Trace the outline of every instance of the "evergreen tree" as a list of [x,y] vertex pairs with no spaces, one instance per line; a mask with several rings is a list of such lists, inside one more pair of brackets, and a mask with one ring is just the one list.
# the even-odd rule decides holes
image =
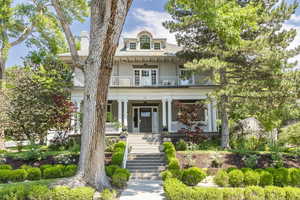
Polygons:
[[198,73],[208,71],[212,72],[211,80],[220,87],[212,95],[218,99],[222,123],[222,147],[229,148],[229,135],[228,118],[244,117],[250,115],[258,117],[269,130],[281,124],[282,114],[295,106],[295,101],[298,95],[299,73],[292,70],[296,65],[287,61],[299,53],[300,48],[288,49],[290,44],[296,36],[296,30],[282,30],[283,23],[291,17],[298,5],[296,2],[289,4],[284,1],[274,0],[217,0],[213,1],[197,0],[170,0],[167,5],[167,9],[174,19],[163,24],[172,32],[176,32],[177,42],[185,47],[178,55],[188,62],[184,66]]

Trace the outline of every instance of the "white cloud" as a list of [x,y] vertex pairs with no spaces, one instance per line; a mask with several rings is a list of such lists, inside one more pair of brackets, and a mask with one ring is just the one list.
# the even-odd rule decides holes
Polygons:
[[290,19],[289,21],[293,23],[299,23],[300,21],[300,15],[297,15],[293,14]]
[[123,37],[136,37],[136,36],[140,31],[145,30],[149,31],[150,32],[156,37],[163,38],[167,38],[167,41],[170,43],[176,44],[175,34],[170,34],[168,30],[167,29],[163,27],[162,23],[168,20],[171,20],[171,16],[168,13],[164,12],[160,12],[151,10],[147,10],[139,8],[133,10],[133,15],[135,19],[141,22],[141,24],[131,31],[123,33]]
[[[287,30],[294,29],[298,32],[297,33],[294,39],[291,43],[288,49],[292,49],[300,45],[300,25],[292,24],[290,22],[297,22],[296,20],[300,21],[300,16],[295,15],[294,14],[288,23],[287,23],[283,25],[283,29]],[[298,55],[288,60],[291,62],[293,62],[297,61],[298,63],[298,68],[300,65],[300,55]]]

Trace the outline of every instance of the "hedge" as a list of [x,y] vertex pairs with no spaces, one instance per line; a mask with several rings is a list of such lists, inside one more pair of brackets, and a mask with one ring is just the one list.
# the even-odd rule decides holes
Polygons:
[[229,200],[243,200],[247,199],[248,200],[300,200],[300,188],[284,187],[274,187],[276,186],[269,187],[265,187],[265,188],[257,186],[251,186],[243,188],[209,188],[189,187],[187,186],[177,179],[173,178],[167,178],[163,183],[165,193],[168,200]]
[[50,189],[46,186],[38,184],[34,185],[16,184],[18,185],[14,185],[3,187],[5,188],[0,188],[0,199],[3,200],[11,200],[15,199],[20,200],[69,200],[73,199],[80,200],[92,200],[94,195],[95,191],[93,188],[87,187],[80,187],[72,189],[69,188],[64,186],[59,186],[52,189]]

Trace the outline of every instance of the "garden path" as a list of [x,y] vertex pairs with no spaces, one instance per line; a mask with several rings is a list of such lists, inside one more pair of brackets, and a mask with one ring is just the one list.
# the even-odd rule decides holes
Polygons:
[[130,180],[127,187],[122,193],[120,197],[120,200],[165,200],[164,193],[161,180]]

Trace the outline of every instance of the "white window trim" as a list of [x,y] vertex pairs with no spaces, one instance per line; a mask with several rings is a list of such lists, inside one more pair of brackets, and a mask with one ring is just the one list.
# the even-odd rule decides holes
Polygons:
[[[151,85],[149,86],[157,86],[159,85],[158,80],[159,82],[159,75],[158,71],[159,72],[157,68],[134,68],[133,71],[133,85],[136,86],[140,87],[141,85],[142,74],[142,70],[149,70],[149,74],[151,79]],[[155,70],[156,72],[156,85],[153,85],[152,82],[152,70]],[[135,71],[139,71],[139,85],[135,85]]]

